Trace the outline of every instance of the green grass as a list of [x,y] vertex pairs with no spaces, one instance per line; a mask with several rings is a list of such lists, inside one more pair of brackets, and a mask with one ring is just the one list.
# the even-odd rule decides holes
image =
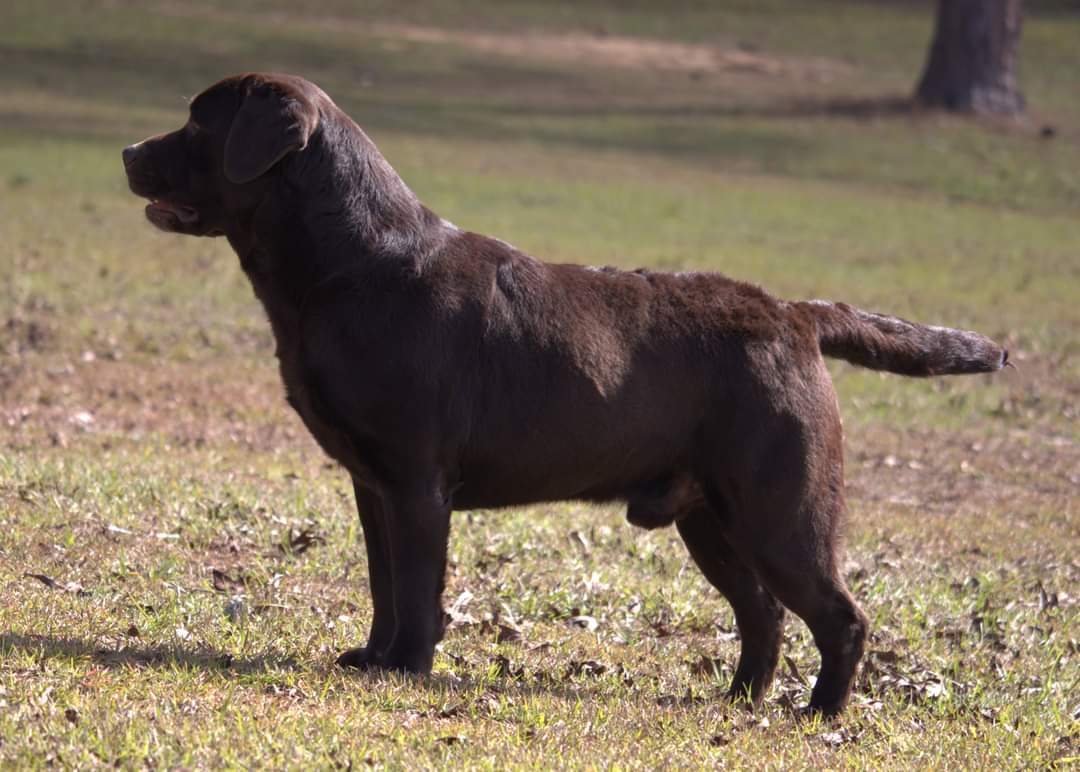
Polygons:
[[[779,768],[1069,767],[1080,757],[1077,488],[1080,484],[1080,259],[1080,98],[1079,17],[1064,5],[1032,6],[1025,26],[1020,75],[1033,112],[1027,123],[993,125],[887,109],[914,84],[930,34],[932,10],[920,4],[866,1],[690,3],[660,13],[652,3],[344,3],[124,3],[10,1],[0,11],[0,427],[0,764],[5,766],[322,767],[370,764],[398,767],[765,766]],[[724,271],[791,298],[830,297],[927,321],[978,329],[1008,342],[1019,369],[994,377],[916,382],[833,365],[846,425],[851,520],[846,575],[875,629],[856,697],[840,725],[797,724],[788,708],[804,702],[818,661],[805,625],[788,622],[785,668],[762,710],[752,716],[721,701],[738,652],[730,611],[693,568],[673,531],[635,532],[616,509],[567,504],[455,515],[446,601],[460,613],[427,680],[337,673],[334,655],[363,639],[371,613],[361,535],[344,475],[323,457],[281,399],[268,328],[234,256],[221,241],[170,238],[151,229],[121,176],[120,147],[183,121],[186,98],[220,76],[247,69],[293,70],[317,81],[364,126],[427,204],[462,227],[498,235],[547,260]],[[783,76],[750,70],[658,70],[550,54],[543,41],[597,33],[749,51],[785,68]],[[483,49],[497,35],[519,36],[514,55]],[[305,529],[324,539],[299,552],[289,542]],[[214,589],[214,568],[246,583]],[[572,623],[581,615],[597,620],[594,632]]]

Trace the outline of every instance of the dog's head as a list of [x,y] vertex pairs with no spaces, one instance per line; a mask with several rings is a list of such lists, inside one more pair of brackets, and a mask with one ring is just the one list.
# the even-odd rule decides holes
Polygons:
[[303,150],[319,123],[319,107],[326,94],[305,79],[286,75],[248,74],[227,78],[205,90],[191,101],[188,121],[176,131],[152,137],[123,149],[123,161],[131,191],[151,201],[145,209],[148,220],[162,230],[191,235],[213,236],[226,234],[230,224],[259,204],[272,173],[289,154]]

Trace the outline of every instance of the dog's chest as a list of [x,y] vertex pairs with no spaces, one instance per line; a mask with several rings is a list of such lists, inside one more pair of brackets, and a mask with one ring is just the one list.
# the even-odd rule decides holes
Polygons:
[[325,407],[321,409],[316,406],[313,395],[306,383],[299,350],[292,340],[285,347],[279,339],[277,354],[279,361],[279,369],[284,387],[286,400],[297,413],[310,433],[328,455],[350,468],[357,466],[359,459],[353,458],[355,452],[346,435],[330,417],[325,415]]
[[351,458],[351,444],[326,411],[317,407],[306,379],[301,346],[301,315],[299,307],[279,285],[269,277],[248,271],[256,295],[265,309],[275,341],[275,350],[287,402],[297,413],[310,433],[327,454],[347,466],[356,460]]

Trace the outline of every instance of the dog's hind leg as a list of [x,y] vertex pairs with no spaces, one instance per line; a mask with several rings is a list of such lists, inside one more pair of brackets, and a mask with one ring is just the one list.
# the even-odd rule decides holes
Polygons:
[[701,483],[711,506],[718,507],[731,503],[721,524],[730,544],[774,597],[808,625],[821,656],[821,668],[810,699],[809,710],[829,717],[838,714],[846,705],[864,648],[869,624],[846,587],[838,569],[841,527],[845,516],[842,434],[835,393],[821,359],[805,362],[781,350],[771,352],[785,366],[777,367],[765,356],[756,365],[771,401],[740,414],[744,423],[736,426],[733,435],[742,439],[738,455],[728,454]]
[[809,710],[830,717],[839,713],[846,705],[863,651],[869,623],[851,596],[837,568],[837,533],[844,509],[842,493],[835,485],[817,487],[817,495],[804,497],[789,513],[777,511],[755,519],[759,532],[746,545],[739,540],[740,554],[745,554],[765,587],[788,609],[800,617],[809,627],[821,656],[821,668],[811,696]]
[[675,522],[676,526],[692,557],[710,583],[722,593],[732,606],[741,638],[740,658],[729,692],[731,700],[748,700],[753,707],[759,705],[772,681],[779,658],[784,615],[784,608],[760,582],[755,574],[738,556],[724,537],[719,517],[714,510],[702,505]]
[[771,554],[758,562],[758,570],[765,584],[785,605],[808,624],[821,655],[821,669],[810,699],[809,710],[830,717],[839,713],[846,705],[863,651],[869,624],[835,570],[826,570],[800,545],[792,545],[790,549]]

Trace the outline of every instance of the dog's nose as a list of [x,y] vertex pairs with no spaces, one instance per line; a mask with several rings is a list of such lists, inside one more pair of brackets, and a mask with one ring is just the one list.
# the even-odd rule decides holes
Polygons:
[[127,146],[123,149],[122,154],[123,162],[126,167],[130,166],[134,161],[138,153],[139,143]]

